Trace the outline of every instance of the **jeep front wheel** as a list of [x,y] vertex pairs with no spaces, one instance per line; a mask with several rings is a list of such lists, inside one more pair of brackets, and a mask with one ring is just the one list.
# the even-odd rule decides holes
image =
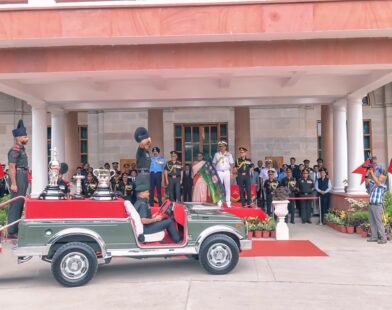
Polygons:
[[209,237],[202,243],[200,248],[199,257],[200,263],[204,269],[208,272],[212,274],[220,275],[225,274],[229,272],[234,269],[238,262],[239,258],[239,249],[235,241],[230,237],[226,235],[221,234],[217,234]]
[[81,286],[89,282],[94,276],[97,270],[98,264],[96,254],[92,248],[86,244],[79,242],[71,242],[60,247],[55,253],[52,260],[52,265],[51,267],[54,278],[61,284],[67,287],[72,287]]

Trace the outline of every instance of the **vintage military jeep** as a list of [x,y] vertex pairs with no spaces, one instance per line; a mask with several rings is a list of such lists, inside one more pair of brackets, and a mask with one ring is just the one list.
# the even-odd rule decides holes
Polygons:
[[128,201],[119,200],[109,201],[79,200],[43,200],[27,199],[25,205],[25,215],[19,225],[19,234],[16,247],[12,250],[20,263],[28,260],[34,256],[39,256],[45,261],[50,262],[53,275],[58,282],[65,286],[80,286],[89,282],[96,273],[98,265],[109,263],[113,257],[145,258],[154,257],[185,256],[199,260],[206,271],[212,274],[225,274],[231,271],[238,263],[240,250],[251,249],[251,241],[247,239],[247,227],[243,220],[233,215],[223,212],[217,207],[212,205],[196,203],[165,203],[158,211],[169,216],[176,222],[178,230],[183,241],[175,245],[166,232],[161,232],[149,235],[143,234],[143,226],[139,216],[132,204]]

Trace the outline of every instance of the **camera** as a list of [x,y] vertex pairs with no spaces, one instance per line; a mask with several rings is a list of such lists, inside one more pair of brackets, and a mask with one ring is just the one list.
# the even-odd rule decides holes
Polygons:
[[368,170],[372,168],[373,168],[374,164],[373,157],[370,156],[368,159],[369,159],[369,164],[362,165],[362,168],[364,168]]

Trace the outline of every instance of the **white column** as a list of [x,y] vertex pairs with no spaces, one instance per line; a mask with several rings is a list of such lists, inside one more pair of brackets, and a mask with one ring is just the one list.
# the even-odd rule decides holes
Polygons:
[[55,146],[57,153],[57,160],[60,162],[64,162],[65,160],[65,111],[61,109],[55,109],[51,110],[51,147],[54,148]]
[[39,195],[44,189],[48,183],[47,146],[47,110],[45,104],[38,104],[32,106],[32,186],[31,197],[38,197]]
[[344,187],[343,180],[347,178],[347,140],[346,117],[346,100],[343,99],[338,101],[333,104],[333,160],[334,164],[333,169],[333,190],[336,192],[344,192]]
[[361,165],[364,161],[363,129],[362,101],[362,96],[361,98],[355,97],[348,97],[347,112],[348,110],[347,116],[348,115],[347,123],[348,137],[347,136],[348,144],[348,193],[355,194],[365,194],[366,192],[364,184],[361,185],[361,180],[362,176],[359,174],[354,174],[351,172]]

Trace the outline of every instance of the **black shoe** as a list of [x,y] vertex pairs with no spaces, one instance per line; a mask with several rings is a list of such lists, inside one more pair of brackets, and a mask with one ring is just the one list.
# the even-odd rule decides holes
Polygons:
[[295,221],[293,220],[289,222],[292,224],[295,224]]
[[378,240],[376,239],[367,239],[367,242],[378,242]]
[[381,244],[386,244],[387,243],[387,239],[385,237],[384,239],[378,240],[378,242],[376,243]]
[[306,222],[304,221],[302,221],[302,224],[306,224]]
[[305,222],[311,224],[313,223],[309,220],[307,221]]

